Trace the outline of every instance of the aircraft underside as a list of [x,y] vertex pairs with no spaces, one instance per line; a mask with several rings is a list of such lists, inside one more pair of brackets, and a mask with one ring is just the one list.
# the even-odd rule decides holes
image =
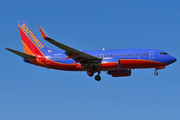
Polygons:
[[[100,63],[98,66],[97,64],[95,65],[89,63],[85,64],[82,65],[81,63],[71,64],[66,64],[55,62],[51,60],[48,61],[48,64],[46,58],[43,58],[43,60],[42,57],[38,59],[30,59],[29,61],[34,64],[40,66],[52,69],[62,70],[67,71],[86,71],[88,76],[92,77],[93,75],[94,77],[94,73],[95,73],[99,74],[95,76],[95,79],[98,81],[102,80],[101,79],[100,75],[101,71],[108,71],[107,73],[113,77],[122,77],[131,76],[131,69],[136,69],[151,68],[155,68],[155,75],[159,75],[158,74],[157,70],[160,69],[164,69],[167,64],[155,61],[145,60],[139,60],[141,59],[135,60],[128,59],[124,60],[119,60],[119,62],[114,62]],[[25,62],[27,62],[26,60]]]

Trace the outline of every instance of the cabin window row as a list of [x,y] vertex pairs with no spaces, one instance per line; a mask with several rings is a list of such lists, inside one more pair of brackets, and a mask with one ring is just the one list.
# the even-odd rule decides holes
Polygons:
[[[136,56],[145,55],[149,55],[146,53],[140,53],[142,54],[138,53],[140,54],[118,54],[118,56]],[[115,57],[115,55],[97,55],[99,56],[95,56],[98,57]]]
[[54,60],[57,59],[65,59],[65,57],[55,57]]
[[[98,57],[115,57],[115,55],[98,55]],[[96,57],[97,57],[97,56],[96,55]]]
[[[139,54],[118,54],[118,56],[136,56],[145,55],[149,55],[147,53],[141,54],[143,53]],[[115,57],[115,55],[98,55],[98,57]],[[55,57],[54,60],[57,59],[65,59],[65,57]],[[97,57],[97,56],[96,55],[96,57]]]
[[140,56],[145,55],[149,55],[146,53],[140,53],[138,54],[118,54],[118,56],[139,56],[142,55]]

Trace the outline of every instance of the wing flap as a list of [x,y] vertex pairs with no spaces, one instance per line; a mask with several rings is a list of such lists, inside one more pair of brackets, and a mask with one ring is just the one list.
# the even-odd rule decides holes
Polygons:
[[14,50],[9,48],[4,48],[6,49],[11,52],[12,52],[17,55],[21,57],[31,59],[32,58],[36,58],[36,57],[25,53]]

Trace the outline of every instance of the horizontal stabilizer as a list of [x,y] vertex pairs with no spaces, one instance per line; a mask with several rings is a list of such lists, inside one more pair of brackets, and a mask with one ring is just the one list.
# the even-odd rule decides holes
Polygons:
[[30,59],[31,58],[36,58],[36,57],[25,53],[14,50],[9,48],[4,48],[6,49],[11,52],[12,52],[21,57]]

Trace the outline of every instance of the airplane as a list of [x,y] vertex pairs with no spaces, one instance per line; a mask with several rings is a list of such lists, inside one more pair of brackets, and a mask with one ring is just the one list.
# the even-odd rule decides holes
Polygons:
[[39,28],[43,38],[47,41],[65,51],[60,51],[53,49],[49,48],[43,44],[40,40],[34,33],[30,27],[23,21],[19,21],[18,25],[24,49],[24,53],[8,48],[4,48],[10,51],[23,58],[24,62],[28,63],[47,68],[68,71],[86,71],[88,76],[92,77],[96,72],[95,80],[100,82],[101,78],[100,75],[101,71],[107,71],[107,73],[113,77],[122,77],[131,76],[131,70],[134,69],[155,68],[154,75],[158,75],[157,70],[166,68],[164,67],[173,63],[177,60],[176,58],[163,51],[154,49],[126,49],[108,50],[102,49],[104,50],[91,51],[79,50],[66,45],[56,41],[49,37],[42,27],[43,26],[39,26]]

